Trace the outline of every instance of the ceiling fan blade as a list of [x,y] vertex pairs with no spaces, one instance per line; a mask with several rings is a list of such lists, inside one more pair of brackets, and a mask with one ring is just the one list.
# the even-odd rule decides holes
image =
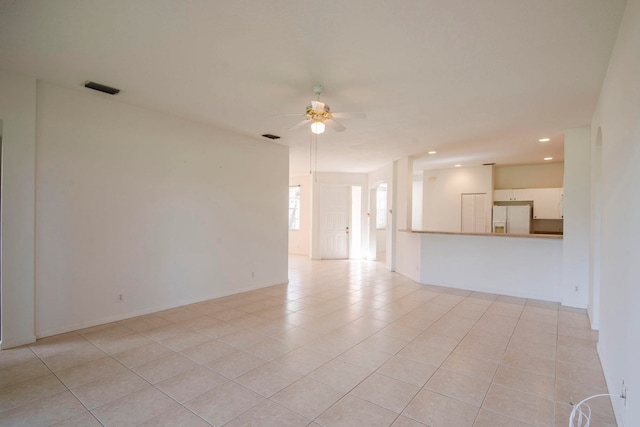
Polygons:
[[336,118],[352,118],[363,119],[367,117],[366,113],[360,112],[339,112],[337,113],[332,113],[332,116]]
[[310,120],[303,120],[288,130],[291,130],[289,131],[296,130],[311,122]]
[[324,112],[325,108],[325,104],[319,101],[313,101],[311,102],[312,108],[313,110],[320,113]]
[[323,120],[325,121],[323,122],[328,126],[334,130],[338,132],[342,132],[342,131],[346,130],[346,127],[332,119]]

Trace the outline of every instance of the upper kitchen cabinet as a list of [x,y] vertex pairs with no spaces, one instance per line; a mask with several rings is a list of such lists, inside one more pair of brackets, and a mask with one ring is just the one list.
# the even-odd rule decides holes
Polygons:
[[534,189],[523,188],[521,189],[506,189],[494,190],[494,202],[509,201],[534,201]]
[[534,200],[533,211],[534,219],[563,219],[563,188],[537,188],[532,190],[534,195],[533,202]]
[[562,207],[563,195],[563,188],[529,188],[527,189],[506,189],[494,190],[494,202],[533,202],[533,219],[563,219]]

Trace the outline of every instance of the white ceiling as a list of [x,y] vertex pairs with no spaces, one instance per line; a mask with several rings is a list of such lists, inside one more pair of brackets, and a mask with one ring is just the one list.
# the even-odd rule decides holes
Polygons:
[[[416,156],[416,168],[450,167],[457,163],[468,167],[490,162],[501,164],[540,163],[545,155],[563,161],[563,129],[590,124],[625,4],[625,0],[402,0],[396,1],[340,0],[307,1],[303,0],[174,0],[0,0],[0,67],[81,91],[85,79],[121,88],[117,100],[230,129],[271,144],[259,135],[269,132],[283,137],[277,141],[290,147],[292,174],[309,172],[309,129],[288,130],[301,119],[280,113],[302,113],[313,96],[312,84],[326,86],[321,98],[335,111],[365,112],[368,118],[339,120],[349,129],[339,134],[329,129],[318,137],[318,171],[368,172],[401,157]],[[551,137],[550,143],[537,142],[540,137]],[[438,150],[436,155],[423,157],[428,150]]]

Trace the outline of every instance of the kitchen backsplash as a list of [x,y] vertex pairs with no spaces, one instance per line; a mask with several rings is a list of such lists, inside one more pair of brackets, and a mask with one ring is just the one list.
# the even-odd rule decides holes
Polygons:
[[563,219],[533,219],[531,226],[533,234],[563,234]]

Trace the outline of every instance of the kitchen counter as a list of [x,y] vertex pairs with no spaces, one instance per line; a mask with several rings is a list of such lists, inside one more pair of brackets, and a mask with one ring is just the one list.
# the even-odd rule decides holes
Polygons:
[[550,301],[559,301],[561,295],[563,252],[563,235],[529,234],[522,235],[506,234],[438,232],[417,230],[407,230],[397,234],[396,271],[420,283],[444,286],[473,291]]
[[538,233],[534,234],[507,234],[485,233],[474,233],[452,232],[437,231],[417,230],[399,230],[399,231],[412,233],[431,234],[455,235],[474,236],[482,236],[505,237],[532,238],[555,239],[562,239],[564,235],[560,234],[542,234]]

